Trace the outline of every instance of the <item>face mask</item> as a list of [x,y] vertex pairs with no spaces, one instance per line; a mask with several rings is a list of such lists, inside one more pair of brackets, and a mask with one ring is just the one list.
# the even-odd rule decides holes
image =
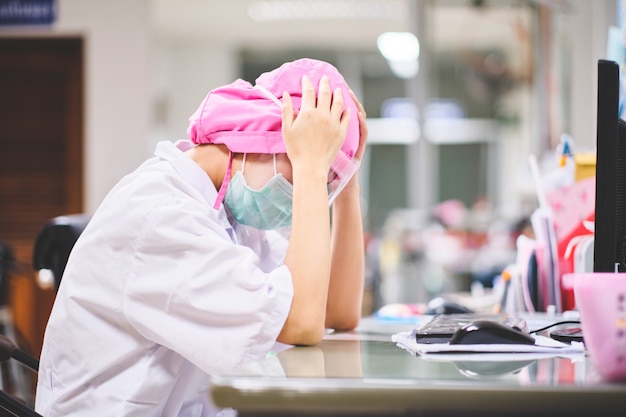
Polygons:
[[259,190],[251,189],[247,184],[243,172],[245,165],[245,153],[241,171],[236,173],[231,180],[226,191],[224,202],[235,219],[242,224],[263,230],[271,230],[291,225],[293,192],[293,186],[281,174],[276,172],[276,158],[274,154],[274,176]]

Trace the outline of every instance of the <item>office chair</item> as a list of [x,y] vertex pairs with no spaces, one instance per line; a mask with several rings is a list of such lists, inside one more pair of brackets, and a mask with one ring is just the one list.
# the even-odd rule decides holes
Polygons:
[[[33,268],[38,272],[40,285],[44,286],[51,280],[54,284],[54,288],[58,291],[62,276],[71,251],[74,245],[90,219],[90,216],[86,214],[73,214],[55,217],[45,224],[39,232],[36,238],[33,253]],[[53,275],[50,279],[46,278],[46,273]]]
[[[18,361],[6,362],[6,354],[3,355],[2,351],[7,351],[8,347],[1,345],[5,339],[10,341],[17,340],[18,333],[14,327],[11,312],[11,308],[9,304],[11,287],[10,283],[12,273],[20,270],[20,264],[13,254],[12,248],[8,243],[0,242],[0,337],[3,338],[0,342],[0,396],[8,396],[11,398],[4,401],[0,398],[0,415],[5,415],[2,404],[7,401],[16,401],[6,392],[10,392],[20,398],[31,400],[32,384],[34,379],[30,377],[28,370],[18,363]],[[28,361],[21,356],[22,350],[16,353],[18,358]]]
[[[24,365],[36,373],[39,367],[39,361],[20,349],[16,347],[12,340],[3,335],[0,335],[0,362],[4,362],[13,359]],[[0,416],[30,417],[43,417],[23,401],[0,389]]]
[[[9,364],[7,374],[4,373],[5,369],[1,367],[2,373],[0,377],[2,381],[2,389],[0,389],[0,416],[29,417],[42,417],[23,401],[15,397],[4,390],[4,378],[9,373],[13,373],[13,379],[17,379],[16,384],[8,384],[7,387],[13,391],[19,391],[24,388],[22,375],[15,368],[20,366],[17,364]],[[10,272],[16,269],[16,261],[13,256],[13,252],[8,244],[0,244],[0,309],[3,313],[0,325],[4,332],[14,336],[11,320],[6,317],[6,312],[9,296],[9,280]],[[39,365],[37,360],[15,346],[12,340],[6,336],[0,333],[0,364],[3,364],[12,358],[26,366],[32,370],[37,371]]]
[[[71,251],[78,238],[88,223],[90,216],[83,214],[72,214],[74,215],[59,216],[52,219],[43,226],[36,237],[33,252],[33,268],[40,274],[45,271],[52,275],[55,291],[58,291],[62,276]],[[37,373],[39,366],[39,360],[18,348],[10,337],[0,334],[0,364],[12,359]],[[0,416],[29,417],[43,417],[24,401],[3,390],[0,390]],[[0,261],[4,257],[0,256]]]
[[10,272],[16,268],[16,261],[14,257],[12,247],[8,244],[0,241],[0,305],[6,305],[8,302],[9,284],[9,280]]

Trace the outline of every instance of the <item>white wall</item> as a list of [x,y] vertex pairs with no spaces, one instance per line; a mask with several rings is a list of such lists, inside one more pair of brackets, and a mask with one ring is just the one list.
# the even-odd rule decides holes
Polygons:
[[[86,38],[85,155],[85,210],[92,212],[116,182],[153,154],[157,140],[177,140],[185,137],[188,119],[210,89],[233,80],[233,50],[220,43],[159,42],[151,26],[152,0],[59,0],[59,16],[53,30],[57,32],[78,32]],[[165,100],[165,120],[154,120],[154,106],[159,98]]]
[[176,140],[185,138],[188,123],[188,119],[211,89],[234,81],[237,73],[236,58],[236,51],[222,43],[193,42],[174,42],[155,44],[152,69],[153,89],[155,99],[164,106],[163,119],[157,120],[154,126],[150,147],[151,151],[158,140]]
[[[10,28],[10,36],[82,36],[85,41],[84,140],[85,182],[85,210],[92,213],[116,182],[153,154],[155,142],[162,139],[175,140],[185,137],[188,118],[211,88],[232,81],[234,72],[233,49],[217,41],[213,43],[165,42],[158,41],[152,24],[153,0],[58,0],[58,20],[49,28]],[[158,124],[154,117],[156,101],[164,96],[166,113]]]
[[58,34],[72,33],[84,36],[85,44],[85,211],[92,212],[108,191],[122,176],[130,171],[146,156],[145,144],[149,131],[150,103],[148,74],[150,53],[149,18],[149,0],[126,1],[122,0],[59,0],[58,19],[52,30]]

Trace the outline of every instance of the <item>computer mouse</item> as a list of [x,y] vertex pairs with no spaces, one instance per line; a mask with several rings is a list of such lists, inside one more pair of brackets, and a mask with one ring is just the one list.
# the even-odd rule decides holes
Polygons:
[[533,345],[535,341],[534,337],[513,326],[491,320],[478,320],[469,323],[461,327],[455,331],[449,342],[451,344],[520,344]]
[[474,313],[475,312],[471,309],[458,303],[445,299],[442,297],[436,297],[429,302],[426,310],[423,314],[429,315],[452,314]]

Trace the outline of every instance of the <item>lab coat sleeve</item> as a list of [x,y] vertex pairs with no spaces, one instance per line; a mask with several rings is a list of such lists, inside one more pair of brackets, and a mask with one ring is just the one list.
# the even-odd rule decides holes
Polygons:
[[209,374],[215,374],[232,369],[250,360],[262,358],[271,349],[288,315],[293,294],[291,274],[285,265],[266,274],[261,270],[259,257],[249,247],[233,244],[224,229],[206,215],[205,207],[197,207],[195,201],[173,203],[183,206],[173,207],[162,205],[156,207],[146,218],[135,248],[135,254],[124,293],[123,313],[134,328],[146,338],[178,353]]

